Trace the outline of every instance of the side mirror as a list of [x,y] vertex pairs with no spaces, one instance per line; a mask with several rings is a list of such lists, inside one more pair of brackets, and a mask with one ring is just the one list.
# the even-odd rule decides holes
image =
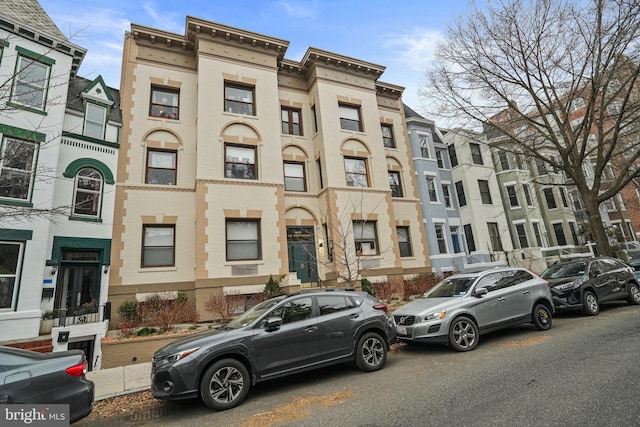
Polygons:
[[278,330],[281,326],[282,324],[282,318],[278,317],[272,317],[268,319],[266,323],[265,330],[269,332]]
[[483,288],[477,288],[474,293],[474,296],[479,297],[480,297],[487,294],[488,292],[487,288]]
[[598,277],[596,276],[600,275],[600,271],[597,269],[593,269],[591,270],[590,271],[590,276],[593,277]]

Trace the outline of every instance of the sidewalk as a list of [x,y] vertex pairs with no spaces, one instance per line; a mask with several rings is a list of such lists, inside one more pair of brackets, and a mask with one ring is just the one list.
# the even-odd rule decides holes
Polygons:
[[95,383],[95,396],[94,400],[97,401],[125,394],[147,390],[150,388],[151,362],[138,364],[99,370],[100,371],[91,371],[86,374],[87,378]]

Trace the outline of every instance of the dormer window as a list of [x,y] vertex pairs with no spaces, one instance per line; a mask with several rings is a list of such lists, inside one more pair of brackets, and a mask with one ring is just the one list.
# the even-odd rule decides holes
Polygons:
[[105,107],[95,104],[87,102],[85,111],[84,136],[86,136],[97,139],[104,139],[104,132],[107,110]]

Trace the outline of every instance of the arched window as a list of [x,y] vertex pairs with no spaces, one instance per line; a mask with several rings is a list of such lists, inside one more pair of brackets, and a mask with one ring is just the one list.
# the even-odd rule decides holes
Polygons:
[[98,218],[100,216],[101,208],[103,184],[103,178],[99,171],[95,169],[86,167],[79,170],[75,179],[75,186],[72,215]]

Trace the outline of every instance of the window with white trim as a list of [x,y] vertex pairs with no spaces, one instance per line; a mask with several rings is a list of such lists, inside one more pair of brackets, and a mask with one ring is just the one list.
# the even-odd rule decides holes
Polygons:
[[180,90],[175,88],[170,88],[151,86],[151,95],[149,116],[177,120],[179,119],[179,100]]
[[44,111],[47,91],[50,77],[51,66],[42,62],[36,60],[22,55],[18,55],[16,70],[10,101],[19,104],[35,109]]
[[229,261],[246,260],[261,260],[260,220],[255,219],[226,219],[226,258]]
[[83,134],[89,137],[102,140],[104,137],[105,126],[107,109],[104,107],[93,103],[87,102],[85,112],[85,118]]
[[225,146],[225,177],[227,178],[246,179],[253,180],[257,179],[256,156],[256,147],[252,146],[243,146],[227,144]]
[[0,156],[0,197],[26,201],[30,200],[33,184],[35,177],[35,169],[37,152],[39,147],[39,143],[9,137],[5,137],[3,142],[2,149]]
[[443,224],[434,224],[436,237],[437,242],[439,251],[440,254],[444,254],[448,253],[447,251],[446,238]]
[[224,104],[225,112],[235,113],[253,116],[256,116],[254,96],[255,89],[253,86],[249,86],[235,83],[225,82],[224,85],[224,96],[225,94]]
[[341,129],[361,132],[362,128],[360,112],[360,107],[356,106],[343,104],[339,104],[339,111],[340,123]]
[[436,186],[436,181],[434,177],[428,177],[430,176],[426,177],[427,187],[430,202],[438,203],[438,198]]
[[442,186],[444,202],[445,207],[450,208],[452,207],[451,193],[449,184],[442,184]]
[[400,175],[400,172],[396,171],[388,171],[388,176],[390,188],[392,193],[392,197],[403,197],[403,192]]
[[525,225],[524,223],[515,224],[517,238],[519,243],[519,247],[522,248],[528,248],[529,246]]
[[79,170],[75,179],[75,188],[72,213],[75,216],[79,216],[97,218],[100,216],[103,190],[103,178],[98,170],[86,167]]
[[359,187],[364,188],[369,186],[367,164],[366,159],[351,157],[345,157],[344,159],[346,183],[348,187]]
[[476,143],[470,143],[470,149],[472,158],[472,162],[477,165],[484,165],[483,161],[482,156],[480,145]]
[[284,175],[285,191],[292,191],[305,192],[306,190],[305,168],[303,163],[295,162],[284,162]]
[[506,188],[508,197],[510,202],[510,206],[513,208],[518,208],[521,206],[520,205],[515,185],[507,185]]
[[376,222],[374,221],[353,221],[352,225],[353,227],[354,240],[356,253],[358,256],[377,255],[379,254],[377,235]]
[[24,248],[24,242],[4,241],[0,241],[0,311],[13,309],[16,303],[18,286]]
[[145,183],[149,184],[168,185],[176,185],[177,167],[177,151],[170,151],[149,149],[147,153],[147,166],[146,170]]
[[141,267],[166,267],[175,266],[175,225],[143,225],[143,234],[142,257]]
[[383,139],[383,146],[387,148],[394,148],[396,147],[393,133],[393,129],[392,125],[386,124],[381,124],[381,128]]
[[411,245],[409,227],[405,226],[398,226],[396,228],[398,240],[399,249],[401,257],[412,257],[412,249]]

